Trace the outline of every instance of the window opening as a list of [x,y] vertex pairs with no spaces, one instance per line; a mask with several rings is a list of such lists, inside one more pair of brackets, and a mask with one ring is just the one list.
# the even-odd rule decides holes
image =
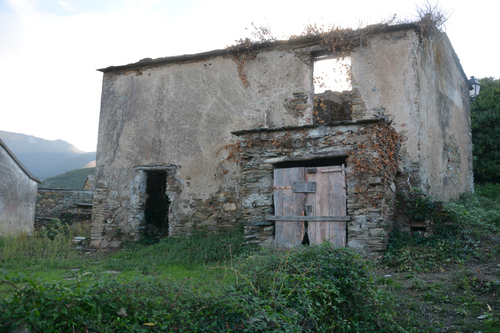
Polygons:
[[314,66],[313,70],[314,80],[314,91],[316,94],[325,92],[327,90],[340,92],[345,91],[351,91],[352,87],[350,77],[351,59],[349,56],[342,59],[327,57],[319,57],[314,59]]
[[412,226],[411,228],[410,226],[410,231],[412,235],[423,235],[427,230],[427,228],[425,227],[416,227]]
[[314,87],[314,123],[321,124],[346,120],[352,120],[352,88],[350,76],[351,64],[351,58],[347,57],[343,59],[333,58],[327,56],[315,58],[313,65]]
[[146,190],[147,198],[145,208],[145,219],[146,223],[145,230],[145,236],[154,239],[160,238],[168,236],[168,213],[170,204],[170,200],[166,194],[166,187],[167,175],[166,171],[155,171],[146,171],[147,178],[146,181]]

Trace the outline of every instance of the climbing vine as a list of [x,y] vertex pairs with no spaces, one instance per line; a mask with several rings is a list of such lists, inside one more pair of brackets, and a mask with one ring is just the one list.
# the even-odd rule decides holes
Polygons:
[[[347,162],[351,170],[348,175],[349,179],[355,180],[355,187],[351,190],[359,203],[377,205],[384,194],[385,190],[391,183],[397,171],[399,150],[401,143],[401,137],[387,120],[382,122],[363,132],[352,132],[347,136],[368,136],[363,141],[353,144],[353,148],[349,150]],[[293,139],[290,132],[268,134],[265,138],[248,135],[243,139],[219,148],[217,155],[223,150],[227,151],[227,155],[220,165],[228,161],[239,163],[245,158],[245,152],[251,149],[280,149],[282,153],[287,153],[287,149],[299,149],[308,145],[315,146],[329,143],[323,138],[310,138],[306,131],[302,130],[300,138]],[[338,144],[349,145],[348,140],[343,140],[331,138],[331,145]],[[384,191],[377,190],[372,191],[373,185],[383,185]],[[332,136],[347,134],[340,131]],[[221,168],[222,175],[225,169]]]
[[226,47],[227,52],[229,57],[236,63],[238,74],[244,86],[248,88],[249,84],[244,67],[247,61],[255,59],[256,55],[258,54],[259,48],[270,45],[277,40],[273,35],[269,27],[257,26],[252,23],[252,38],[241,38],[235,41],[236,44]]
[[375,126],[367,142],[359,142],[353,150],[349,152],[348,160],[347,161],[353,171],[347,177],[356,181],[356,185],[354,191],[357,201],[364,203],[369,203],[375,206],[383,195],[385,191],[378,191],[374,196],[369,190],[371,184],[376,184],[380,183],[385,188],[389,186],[397,171],[399,150],[401,143],[401,137],[389,123],[384,122]]
[[244,86],[248,88],[249,84],[246,74],[244,70],[244,66],[247,60],[254,60],[258,52],[258,44],[252,41],[248,38],[244,39],[240,39],[236,45],[226,47],[228,54],[232,60],[236,63],[237,67],[238,74]]

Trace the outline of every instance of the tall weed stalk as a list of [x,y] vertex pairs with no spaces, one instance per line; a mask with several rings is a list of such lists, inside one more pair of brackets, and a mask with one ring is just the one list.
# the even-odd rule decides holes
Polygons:
[[24,233],[16,236],[6,236],[0,237],[0,260],[4,266],[9,266],[9,262],[16,265],[23,264],[30,264],[43,262],[46,263],[55,263],[61,260],[76,257],[77,253],[71,243],[74,236],[85,236],[89,234],[88,229],[79,224],[71,225],[63,224],[56,218],[46,227],[41,228],[32,235],[28,235]]

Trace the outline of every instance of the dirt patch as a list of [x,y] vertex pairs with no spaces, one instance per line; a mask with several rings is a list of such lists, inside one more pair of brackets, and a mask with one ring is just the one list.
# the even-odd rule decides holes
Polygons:
[[424,272],[402,272],[392,268],[378,269],[373,271],[375,281],[381,288],[391,292],[395,299],[395,310],[400,323],[406,323],[403,327],[414,327],[426,332],[499,332],[500,286],[500,260],[494,260],[487,262],[478,262],[472,261],[457,265],[443,265],[432,271]]

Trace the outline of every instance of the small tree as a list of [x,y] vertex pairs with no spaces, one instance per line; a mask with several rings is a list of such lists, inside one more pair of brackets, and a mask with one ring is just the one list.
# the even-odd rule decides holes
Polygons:
[[471,103],[472,139],[473,147],[475,180],[479,183],[489,182],[500,183],[500,80],[489,77],[480,79],[481,91],[477,99]]

